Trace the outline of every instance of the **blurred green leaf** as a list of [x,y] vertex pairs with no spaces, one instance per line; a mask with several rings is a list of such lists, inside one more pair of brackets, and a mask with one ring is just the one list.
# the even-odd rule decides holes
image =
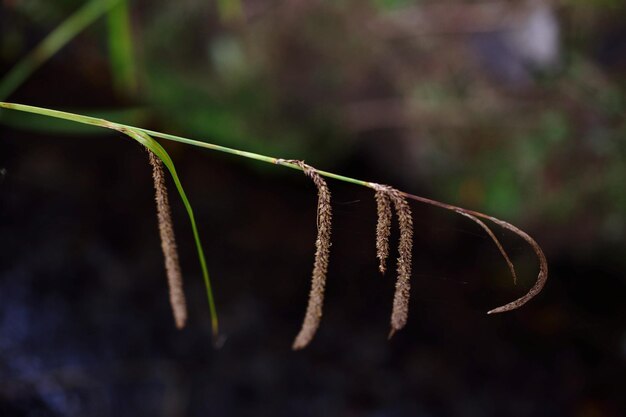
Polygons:
[[137,76],[135,66],[135,61],[133,51],[133,43],[131,29],[131,24],[129,8],[127,0],[120,0],[116,5],[109,10],[107,18],[108,26],[109,63],[111,68],[115,88],[119,94],[124,94],[128,96],[133,96],[137,90]]
[[120,0],[91,0],[64,21],[53,31],[33,50],[15,65],[0,81],[0,101],[4,100],[12,94],[34,71],[62,48],[69,42],[79,33],[101,16]]

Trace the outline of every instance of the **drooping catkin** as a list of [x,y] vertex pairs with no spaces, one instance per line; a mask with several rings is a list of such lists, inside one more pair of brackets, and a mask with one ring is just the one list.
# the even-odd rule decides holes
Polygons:
[[413,225],[411,209],[403,194],[399,191],[391,187],[377,184],[375,186],[377,197],[380,193],[384,193],[393,204],[398,220],[400,231],[400,237],[398,247],[397,275],[391,319],[391,329],[389,337],[392,337],[395,332],[403,328],[406,324],[408,315],[410,294],[410,281],[412,262],[413,230]]
[[155,198],[157,206],[157,214],[162,251],[164,255],[165,265],[169,288],[170,301],[177,329],[182,329],[185,325],[187,317],[187,310],[183,286],[183,281],[180,267],[177,247],[174,234],[173,225],[165,180],[163,165],[162,161],[152,152],[148,150],[150,163],[153,169],[153,177],[155,192]]
[[308,303],[303,323],[300,331],[296,337],[292,346],[294,350],[299,350],[307,346],[313,338],[321,321],[327,270],[328,270],[330,248],[331,244],[331,225],[332,221],[331,196],[329,189],[324,179],[317,173],[315,169],[305,164],[301,161],[289,161],[300,166],[306,175],[310,177],[317,187],[318,194],[317,215],[317,233],[315,258]]
[[405,326],[408,315],[410,292],[410,280],[412,264],[413,228],[412,213],[407,201],[404,197],[398,190],[392,189],[390,192],[390,198],[394,204],[399,223],[400,231],[400,239],[398,248],[399,254],[397,268],[398,275],[394,297],[391,321],[391,329],[389,337]]
[[379,264],[379,269],[382,274],[384,274],[386,270],[386,263],[389,252],[389,239],[391,228],[392,214],[391,207],[391,203],[385,188],[376,188],[375,197],[377,205],[376,247]]

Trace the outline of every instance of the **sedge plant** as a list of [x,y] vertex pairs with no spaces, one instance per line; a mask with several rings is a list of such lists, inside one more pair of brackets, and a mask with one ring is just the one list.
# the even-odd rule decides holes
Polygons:
[[14,103],[0,102],[0,109],[24,112],[119,131],[138,142],[147,149],[153,169],[160,233],[170,291],[170,299],[177,327],[183,327],[186,317],[186,311],[180,270],[163,177],[163,165],[168,170],[187,212],[193,234],[206,289],[214,338],[218,336],[218,323],[216,307],[206,261],[192,207],[186,195],[172,160],[166,150],[155,138],[164,139],[301,171],[313,181],[318,191],[316,252],[308,304],[302,327],[293,344],[293,349],[301,349],[308,345],[315,335],[321,321],[325,286],[330,253],[332,212],[329,188],[324,177],[372,189],[376,200],[378,217],[375,246],[381,273],[385,273],[389,249],[389,239],[392,218],[395,212],[400,230],[396,268],[397,278],[390,323],[390,337],[405,326],[408,317],[412,263],[411,256],[413,233],[413,223],[409,199],[455,212],[477,223],[488,235],[497,247],[511,272],[514,282],[516,278],[515,268],[506,251],[487,223],[491,222],[517,235],[527,242],[535,253],[539,263],[539,272],[535,283],[526,294],[513,301],[491,310],[487,314],[501,313],[517,309],[535,297],[545,285],[548,275],[547,260],[541,248],[530,235],[510,223],[486,214],[401,191],[390,186],[353,178],[317,169],[299,160],[287,160],[231,148],[192,139],[110,121],[100,118]]

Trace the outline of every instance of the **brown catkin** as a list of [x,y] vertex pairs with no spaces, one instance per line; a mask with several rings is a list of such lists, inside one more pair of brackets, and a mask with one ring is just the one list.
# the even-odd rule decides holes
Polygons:
[[379,269],[382,274],[384,274],[386,270],[386,263],[389,252],[389,238],[391,229],[392,213],[390,200],[385,189],[376,187],[375,197],[377,205],[376,247],[379,264]]
[[171,215],[162,161],[152,152],[148,150],[150,163],[153,169],[153,178],[155,190],[155,198],[157,206],[157,214],[162,250],[164,255],[166,272],[168,280],[170,301],[176,325],[180,329],[184,327],[187,317],[187,311],[185,297],[183,289],[183,282]]
[[376,185],[377,192],[384,192],[393,203],[398,220],[400,231],[400,238],[398,246],[397,279],[395,289],[391,319],[391,329],[389,337],[392,337],[395,332],[403,328],[406,324],[408,315],[410,294],[410,281],[412,262],[413,230],[413,224],[411,210],[404,196],[400,191],[388,186]]
[[293,344],[293,349],[298,350],[307,346],[313,338],[321,321],[327,270],[328,270],[330,248],[331,244],[331,223],[332,219],[331,202],[331,195],[328,187],[324,179],[317,173],[315,169],[305,164],[301,161],[288,161],[298,165],[302,168],[305,174],[310,177],[317,187],[318,194],[317,217],[317,228],[316,251],[309,298],[304,320],[300,331],[296,337]]

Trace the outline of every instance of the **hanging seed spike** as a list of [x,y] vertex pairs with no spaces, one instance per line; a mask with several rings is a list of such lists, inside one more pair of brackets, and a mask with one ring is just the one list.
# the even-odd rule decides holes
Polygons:
[[398,246],[397,279],[395,289],[391,319],[391,327],[389,338],[393,336],[395,332],[403,328],[406,324],[408,316],[410,295],[410,281],[412,265],[413,229],[413,223],[411,210],[409,205],[402,193],[395,189],[390,187],[384,186],[388,195],[394,206],[398,220],[400,231],[400,238]]
[[317,233],[315,258],[308,303],[303,323],[300,331],[296,337],[292,346],[294,350],[299,350],[307,346],[313,338],[319,326],[322,315],[326,278],[328,267],[331,242],[331,225],[332,221],[331,196],[329,189],[324,179],[316,172],[314,168],[307,165],[302,161],[288,161],[298,165],[302,168],[305,174],[312,179],[316,186],[318,191],[317,220]]
[[391,204],[385,188],[377,184],[374,185],[377,208],[376,244],[377,256],[379,263],[379,269],[382,275],[386,270],[386,263],[389,252],[389,239],[391,228],[392,215]]
[[183,287],[183,282],[173,225],[167,190],[165,183],[165,177],[162,162],[152,151],[148,150],[149,158],[150,163],[153,169],[153,179],[155,191],[155,198],[157,206],[157,215],[162,249],[164,257],[166,273],[168,281],[170,301],[177,329],[184,328],[187,317],[187,310],[185,297]]

